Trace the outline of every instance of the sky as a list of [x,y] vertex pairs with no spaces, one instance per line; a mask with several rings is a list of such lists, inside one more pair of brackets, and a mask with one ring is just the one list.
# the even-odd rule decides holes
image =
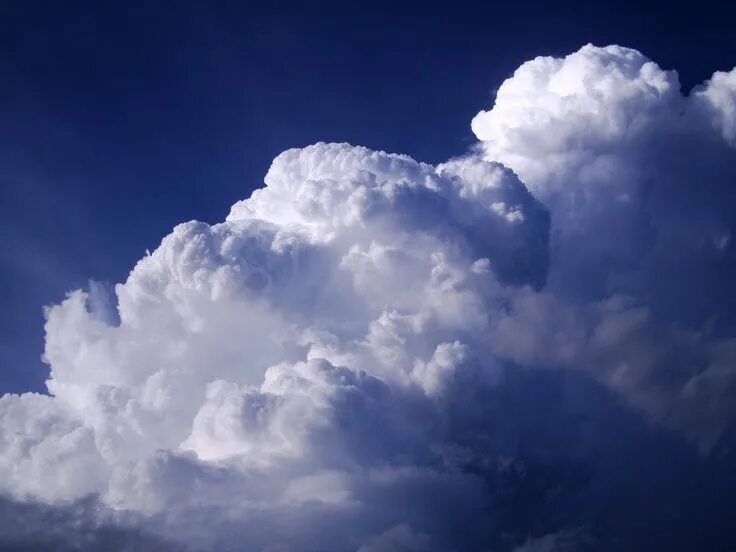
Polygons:
[[732,8],[707,3],[680,9],[664,3],[524,4],[344,6],[330,9],[279,2],[260,10],[236,2],[69,3],[27,2],[0,6],[0,195],[0,306],[0,462],[0,548],[92,550],[462,550],[527,551],[732,549],[736,456],[736,289],[736,192],[736,48]]
[[236,2],[71,3],[25,2],[1,6],[2,121],[2,237],[0,302],[5,313],[0,329],[0,391],[42,390],[48,369],[39,361],[43,348],[41,309],[91,279],[113,283],[121,281],[146,248],[153,249],[176,223],[193,219],[214,222],[222,218],[232,203],[259,187],[270,162],[280,151],[321,141],[340,141],[405,154],[433,163],[464,152],[475,142],[468,121],[490,102],[497,87],[521,63],[538,55],[562,55],[588,42],[601,45],[616,43],[639,49],[666,68],[676,68],[686,90],[708,77],[717,68],[730,69],[736,56],[727,6],[721,2],[680,10],[644,3],[557,4],[553,9],[542,5],[490,3],[429,12],[417,6],[392,6],[388,17],[379,9],[308,10],[298,5],[277,4],[265,14]]

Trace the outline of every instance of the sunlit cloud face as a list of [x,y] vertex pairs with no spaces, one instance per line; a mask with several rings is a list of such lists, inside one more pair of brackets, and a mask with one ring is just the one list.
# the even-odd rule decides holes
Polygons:
[[[676,76],[632,49],[588,46],[564,58],[538,58],[521,66],[500,88],[493,107],[472,119],[478,142],[472,153],[436,166],[347,144],[320,144],[284,152],[275,159],[260,190],[234,205],[225,221],[212,226],[194,221],[178,225],[155,251],[141,259],[111,297],[97,283],[47,309],[45,360],[49,363],[48,395],[6,395],[0,399],[0,485],[10,510],[23,508],[38,535],[50,532],[39,512],[55,511],[61,525],[84,519],[92,529],[65,532],[71,547],[113,530],[119,542],[184,549],[337,550],[577,550],[603,542],[608,536],[582,513],[598,492],[612,492],[605,478],[622,466],[616,459],[656,442],[709,455],[736,417],[736,336],[733,317],[735,180],[736,72],[720,73],[685,97]],[[16,542],[33,538],[15,530]]]

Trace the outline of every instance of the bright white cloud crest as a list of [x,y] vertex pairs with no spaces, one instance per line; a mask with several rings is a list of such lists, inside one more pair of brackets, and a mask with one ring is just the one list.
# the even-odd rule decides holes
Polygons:
[[12,499],[64,504],[96,494],[110,515],[130,515],[132,524],[171,540],[206,547],[244,541],[254,549],[423,550],[441,546],[449,534],[434,522],[453,508],[458,515],[488,507],[476,474],[463,469],[468,457],[493,457],[502,447],[492,442],[506,421],[485,419],[492,396],[514,369],[547,368],[579,371],[620,394],[631,407],[707,449],[733,421],[736,348],[732,321],[721,310],[736,268],[731,238],[735,207],[736,71],[718,74],[688,97],[681,95],[677,77],[631,49],[587,46],[564,59],[538,58],[521,66],[500,88],[493,108],[478,114],[471,125],[481,142],[474,154],[433,167],[408,158],[341,144],[319,144],[283,153],[273,161],[262,188],[234,206],[222,224],[179,224],[155,252],[139,261],[124,284],[116,285],[119,323],[92,297],[79,290],[46,312],[46,358],[51,368],[47,396],[30,394],[0,398],[0,487]]

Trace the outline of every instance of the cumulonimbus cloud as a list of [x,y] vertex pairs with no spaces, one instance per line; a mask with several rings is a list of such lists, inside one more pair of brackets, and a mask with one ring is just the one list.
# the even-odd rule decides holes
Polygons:
[[[474,153],[436,166],[347,144],[320,144],[284,152],[275,159],[260,190],[234,205],[226,221],[212,226],[194,221],[180,225],[114,289],[118,312],[111,315],[99,289],[72,292],[62,303],[47,309],[45,360],[50,364],[49,395],[6,395],[0,399],[0,487],[10,504],[27,502],[68,511],[75,507],[104,528],[119,527],[185,548],[276,550],[382,550],[479,549],[503,533],[498,549],[557,541],[503,527],[509,482],[520,476],[519,452],[529,373],[568,374],[602,385],[639,417],[675,431],[707,453],[736,419],[736,346],[733,305],[736,252],[732,238],[735,211],[736,71],[719,74],[684,97],[676,77],[632,49],[587,46],[565,58],[538,58],[521,66],[500,88],[492,109],[477,114],[471,126],[480,140]],[[575,456],[548,443],[564,440],[555,415],[542,413],[549,423],[531,442],[556,462]],[[569,534],[566,527],[553,527],[549,534]]]

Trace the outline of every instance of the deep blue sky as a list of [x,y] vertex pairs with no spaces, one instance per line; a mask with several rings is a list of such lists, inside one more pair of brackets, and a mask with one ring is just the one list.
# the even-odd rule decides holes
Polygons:
[[246,3],[128,2],[4,2],[0,7],[0,207],[2,248],[0,252],[0,392],[41,389],[48,370],[39,360],[43,345],[41,305],[59,302],[67,290],[86,285],[88,278],[112,282],[122,281],[133,264],[178,222],[195,218],[209,222],[222,221],[230,205],[259,186],[272,158],[284,149],[320,141],[344,141],[407,154],[434,163],[465,151],[474,140],[468,125],[475,112],[491,104],[494,90],[521,62],[541,54],[565,54],[590,41],[597,44],[617,43],[639,49],[665,68],[677,68],[686,90],[718,69],[730,69],[736,62],[736,43],[733,32],[735,8],[701,3],[679,8],[671,4],[597,3],[574,4],[516,2],[465,4],[458,2],[434,11],[425,3],[412,7],[346,3],[341,12],[278,2],[269,13],[256,13]]

